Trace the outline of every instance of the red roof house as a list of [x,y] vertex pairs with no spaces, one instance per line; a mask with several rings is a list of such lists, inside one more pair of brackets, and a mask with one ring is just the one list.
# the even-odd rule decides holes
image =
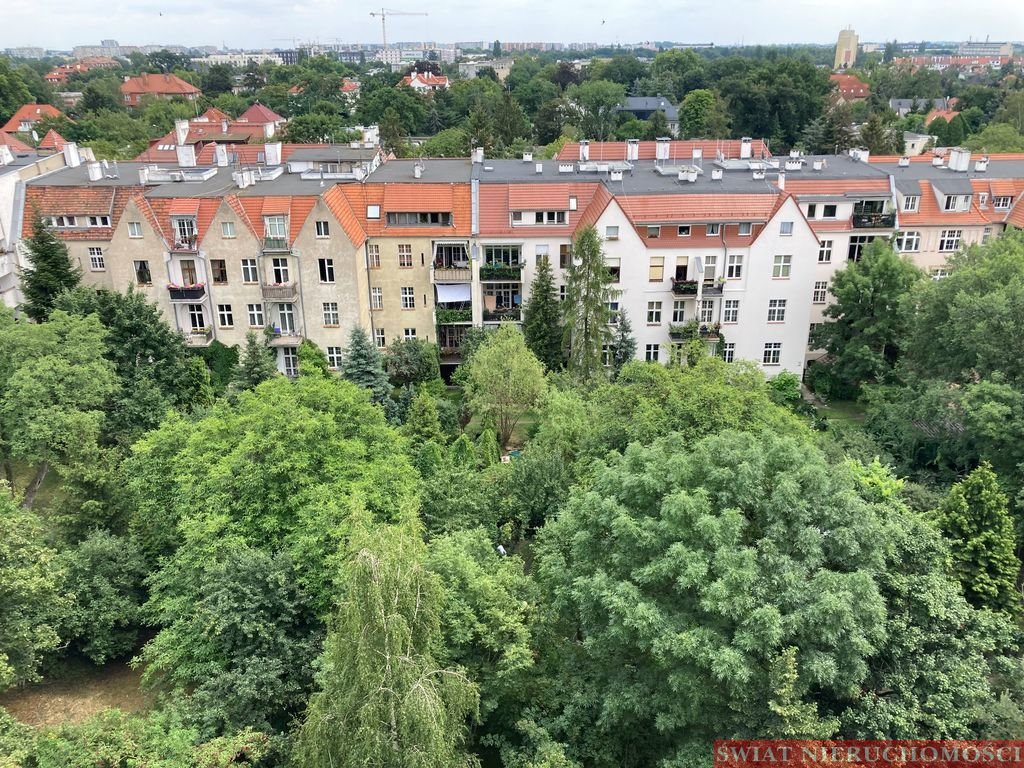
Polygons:
[[449,84],[449,80],[447,76],[437,76],[430,73],[421,73],[414,70],[411,74],[404,77],[399,85],[409,87],[419,92],[432,92],[438,90],[448,89]]
[[63,116],[59,110],[48,104],[33,104],[23,105],[0,130],[9,133],[31,131],[36,123],[47,117],[57,118]]
[[167,99],[174,98],[183,98],[192,102],[203,94],[200,89],[172,74],[143,74],[139,76],[126,78],[120,87],[126,106],[133,107],[138,106],[144,97],[154,97]]
[[854,75],[848,74],[833,74],[829,77],[832,82],[837,84],[836,92],[841,100],[846,103],[866,100],[870,95],[870,86],[862,81]]

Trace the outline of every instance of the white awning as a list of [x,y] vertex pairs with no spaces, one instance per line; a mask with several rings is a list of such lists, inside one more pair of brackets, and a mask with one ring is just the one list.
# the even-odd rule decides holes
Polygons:
[[466,302],[471,301],[471,284],[467,283],[460,283],[456,284],[436,284],[437,299],[437,303]]

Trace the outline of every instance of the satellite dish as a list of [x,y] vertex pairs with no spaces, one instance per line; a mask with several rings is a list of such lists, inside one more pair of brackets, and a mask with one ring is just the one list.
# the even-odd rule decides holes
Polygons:
[[39,137],[35,129],[31,130],[31,135],[34,142],[38,143],[39,141]]

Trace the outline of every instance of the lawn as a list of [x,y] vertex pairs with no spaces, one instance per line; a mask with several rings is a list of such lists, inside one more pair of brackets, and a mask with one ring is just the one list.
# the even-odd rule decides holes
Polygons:
[[832,422],[847,425],[858,425],[862,423],[865,417],[866,410],[863,405],[855,401],[833,400],[827,405],[818,407],[818,414]]

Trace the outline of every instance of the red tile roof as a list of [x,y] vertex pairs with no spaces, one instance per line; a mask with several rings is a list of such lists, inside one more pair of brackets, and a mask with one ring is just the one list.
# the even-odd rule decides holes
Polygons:
[[238,117],[238,121],[245,122],[263,124],[276,123],[283,122],[285,119],[261,103],[256,102]]
[[342,93],[354,93],[359,91],[361,86],[360,82],[347,77],[342,79],[342,83],[340,89]]
[[111,219],[111,227],[86,227],[67,230],[56,230],[57,236],[67,240],[107,240],[111,238],[128,201],[143,190],[141,186],[95,187],[66,187],[31,185],[26,188],[25,212],[22,237],[29,238],[36,215],[50,216],[61,215],[87,216],[92,215],[108,215]]
[[18,132],[22,122],[28,122],[33,123],[37,122],[45,117],[61,117],[62,113],[54,107],[48,104],[40,104],[33,103],[25,105],[18,109],[10,119],[0,130],[6,132]]
[[635,222],[656,224],[666,222],[693,223],[706,222],[749,222],[768,221],[776,204],[778,195],[772,194],[714,194],[637,195],[617,197],[618,202],[628,217]]
[[837,84],[837,91],[845,100],[865,99],[870,96],[870,86],[862,81],[854,75],[848,74],[832,74],[829,80]]
[[[265,146],[261,144],[233,144],[228,149],[229,155],[233,154],[237,156],[239,162],[245,165],[254,165],[264,162],[258,158],[265,153]],[[197,152],[197,164],[203,166],[210,166],[216,164],[215,151],[215,141],[204,145]],[[318,148],[330,145],[322,144],[295,144],[283,143],[282,148],[282,163],[286,162],[294,151],[304,148]]]
[[230,120],[234,119],[229,114],[215,107],[211,106],[199,117],[211,122],[215,121]]
[[[468,237],[471,233],[471,194],[469,185],[464,183],[367,183],[358,184],[342,184],[336,186],[346,198],[359,227],[369,237],[407,235],[411,237],[430,237],[435,236]],[[415,211],[434,212],[452,212],[452,226],[387,227],[387,212],[411,212]],[[367,219],[367,206],[380,206],[380,219]],[[335,201],[331,210],[344,212],[344,208]]]
[[[741,140],[735,139],[711,140],[698,139],[674,140],[670,142],[669,155],[672,160],[691,160],[695,148],[701,148],[704,161],[713,161],[719,152],[726,158],[738,159],[740,155]],[[590,142],[589,147],[589,160],[625,160],[627,152],[627,142]],[[579,161],[579,144],[575,142],[568,142],[557,155],[557,161]],[[656,141],[639,141],[639,160],[652,160],[656,158]],[[753,139],[751,153],[753,158],[771,157],[771,153],[762,139]]]
[[137,205],[147,210],[147,217],[168,244],[171,245],[170,239],[175,231],[172,222],[172,217],[181,216],[195,216],[197,241],[202,244],[223,201],[219,196],[209,198],[136,198]]
[[238,200],[249,221],[258,228],[255,233],[262,238],[263,226],[262,219],[264,215],[289,215],[289,242],[293,243],[306,220],[316,204],[317,196],[266,197],[239,197]]
[[449,80],[447,76],[442,75],[438,76],[428,73],[413,72],[412,74],[406,76],[400,81],[399,85],[403,86],[414,87],[418,85],[422,87],[435,88],[447,88],[449,84]]
[[932,109],[927,115],[924,120],[926,128],[936,118],[941,117],[948,122],[957,116],[959,112],[952,110],[942,110]]
[[201,90],[173,74],[144,74],[129,78],[119,86],[122,94],[143,95],[147,94],[162,95],[201,95]]
[[972,196],[971,208],[967,211],[945,211],[940,208],[936,195],[929,181],[923,180],[918,182],[920,190],[919,210],[915,212],[900,211],[899,222],[901,229],[916,226],[940,226],[944,225],[957,226],[983,225],[1002,218],[1001,214],[997,216],[992,213],[991,204],[985,210],[979,209],[976,195]]
[[0,131],[0,145],[4,145],[9,146],[12,152],[27,152],[32,151],[32,148],[12,135],[3,131]]
[[366,231],[359,218],[356,214],[349,199],[343,189],[344,185],[339,184],[331,187],[323,196],[324,202],[333,213],[344,229],[349,239],[357,248],[362,246],[367,238]]
[[50,129],[39,143],[37,149],[42,150],[62,151],[67,142],[60,134],[53,129]]
[[[491,235],[519,235],[526,233],[535,236],[541,234],[559,237],[572,237],[585,219],[593,223],[607,204],[594,204],[601,210],[595,215],[591,205],[604,186],[598,181],[585,181],[551,185],[546,183],[480,184],[479,207],[480,230]],[[561,210],[566,212],[566,225],[522,226],[512,227],[510,213],[514,210]],[[568,200],[570,196],[577,198],[577,211],[568,211]]]
[[786,192],[799,196],[804,195],[840,195],[850,192],[871,192],[890,193],[889,177],[880,175],[878,179],[819,179],[812,176],[812,172],[800,172],[799,178],[794,178],[795,174],[787,174],[785,184]]

